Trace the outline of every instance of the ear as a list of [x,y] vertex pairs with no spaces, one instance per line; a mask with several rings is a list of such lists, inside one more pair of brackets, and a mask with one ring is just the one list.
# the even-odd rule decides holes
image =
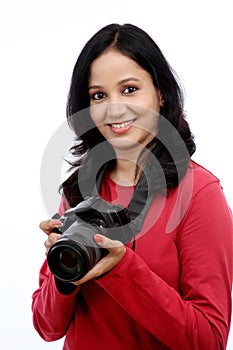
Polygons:
[[164,105],[164,101],[162,93],[159,89],[158,91],[158,95],[160,103],[160,107],[163,107]]

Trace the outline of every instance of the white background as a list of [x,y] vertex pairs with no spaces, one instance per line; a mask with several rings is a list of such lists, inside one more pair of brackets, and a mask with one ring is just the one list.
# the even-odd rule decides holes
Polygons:
[[[37,334],[33,328],[31,320],[31,295],[38,285],[38,272],[44,257],[44,235],[38,228],[39,221],[48,218],[48,212],[57,209],[57,184],[53,177],[53,169],[48,166],[46,174],[51,186],[54,208],[48,209],[41,196],[40,183],[41,163],[46,146],[56,130],[64,123],[66,99],[73,67],[80,50],[91,35],[103,26],[112,22],[124,23],[130,22],[143,28],[154,38],[170,63],[175,69],[185,86],[187,118],[196,137],[197,151],[193,158],[209,169],[220,178],[226,197],[233,208],[232,171],[232,92],[233,70],[232,35],[233,31],[232,12],[232,0],[189,1],[185,0],[135,1],[120,0],[116,1],[33,0],[0,0],[0,61],[1,169],[1,193],[0,314],[0,348],[4,350],[25,349],[23,350],[62,349],[61,343],[45,343]],[[233,349],[233,330],[229,338],[228,349]]]

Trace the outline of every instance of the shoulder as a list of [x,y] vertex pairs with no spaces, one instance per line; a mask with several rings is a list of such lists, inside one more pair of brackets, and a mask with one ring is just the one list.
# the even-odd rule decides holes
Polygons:
[[203,166],[196,162],[192,160],[190,164],[190,165],[192,168],[195,175],[199,180],[207,182],[219,182],[219,180],[211,171],[207,169]]
[[192,189],[192,195],[194,196],[199,192],[203,190],[211,184],[212,184],[216,183],[217,187],[221,187],[219,178],[213,174],[210,170],[207,169],[203,166],[192,160],[190,163],[185,176],[181,183],[181,186],[187,186]]
[[209,216],[213,221],[213,215],[216,219],[216,217],[225,217],[225,219],[230,218],[230,221],[232,221],[232,215],[231,210],[227,201],[222,187],[219,178],[210,171],[196,162],[192,161],[186,175],[188,179],[184,179],[183,188],[181,192],[189,193],[189,197],[185,197],[189,199],[189,203],[187,206],[187,213],[196,212],[199,217],[204,216],[205,218],[209,212]]
[[210,207],[217,204],[220,200],[220,203],[224,198],[223,192],[219,180],[213,173],[194,161],[191,160],[184,177],[181,181],[179,185],[175,190],[170,192],[167,198],[167,208],[169,211],[169,218],[167,226],[167,232],[171,232],[175,227],[177,227],[182,220],[187,214],[192,212],[194,208],[200,210],[205,211]]

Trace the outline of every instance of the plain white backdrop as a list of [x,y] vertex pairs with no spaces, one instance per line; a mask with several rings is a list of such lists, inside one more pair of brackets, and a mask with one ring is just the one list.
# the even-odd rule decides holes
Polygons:
[[[24,349],[25,350],[62,349],[62,340],[55,343],[45,343],[33,329],[31,318],[31,295],[38,285],[38,271],[45,257],[43,244],[45,237],[38,227],[40,221],[48,218],[49,211],[56,210],[58,205],[57,184],[53,177],[53,170],[49,165],[46,170],[54,208],[48,209],[41,195],[40,182],[41,162],[50,139],[65,121],[65,106],[72,70],[78,55],[86,41],[101,27],[112,22],[136,24],[148,32],[158,44],[166,57],[179,76],[185,88],[187,118],[196,137],[197,151],[193,159],[205,166],[220,178],[226,196],[231,207],[233,207],[232,168],[232,89],[233,67],[232,35],[233,29],[232,15],[233,5],[232,0],[199,0],[191,2],[184,0],[136,1],[120,0],[116,1],[40,0],[0,1],[0,72],[1,160],[1,242],[0,265],[1,269],[0,288],[0,348],[6,350]],[[231,331],[228,344],[228,350],[233,349],[233,336]],[[58,158],[64,156],[66,148],[63,153],[59,150]]]

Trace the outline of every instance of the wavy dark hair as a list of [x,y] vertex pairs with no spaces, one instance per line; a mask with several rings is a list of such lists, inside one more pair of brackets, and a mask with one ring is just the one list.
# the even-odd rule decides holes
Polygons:
[[[80,54],[74,67],[67,103],[67,116],[68,122],[76,134],[78,142],[72,147],[71,152],[75,157],[75,161],[71,163],[72,174],[61,186],[66,197],[70,205],[73,206],[82,199],[79,189],[78,182],[78,173],[81,166],[86,168],[87,178],[91,171],[91,165],[94,161],[88,157],[88,152],[102,142],[106,141],[103,136],[94,125],[89,114],[88,109],[90,102],[88,90],[88,86],[90,66],[94,60],[98,57],[107,49],[112,48],[132,59],[151,75],[155,88],[160,90],[164,101],[164,105],[159,112],[164,117],[159,122],[157,135],[147,146],[154,154],[161,166],[166,180],[166,185],[167,189],[177,187],[181,178],[183,177],[187,169],[191,155],[194,153],[196,148],[193,135],[185,118],[183,103],[183,93],[177,77],[162,53],[160,49],[150,36],[144,31],[136,26],[131,24],[126,24],[122,25],[113,23],[102,28],[86,43]],[[177,146],[177,151],[178,159],[174,160],[169,149],[168,145],[173,149]],[[84,118],[76,118],[77,113],[86,110]],[[186,152],[183,152],[179,142],[177,142],[178,138],[182,139]],[[168,130],[163,120],[164,119],[169,122],[173,127]],[[155,179],[158,183],[158,188],[160,188],[160,179]],[[114,161],[110,161],[108,165],[113,166]]]

